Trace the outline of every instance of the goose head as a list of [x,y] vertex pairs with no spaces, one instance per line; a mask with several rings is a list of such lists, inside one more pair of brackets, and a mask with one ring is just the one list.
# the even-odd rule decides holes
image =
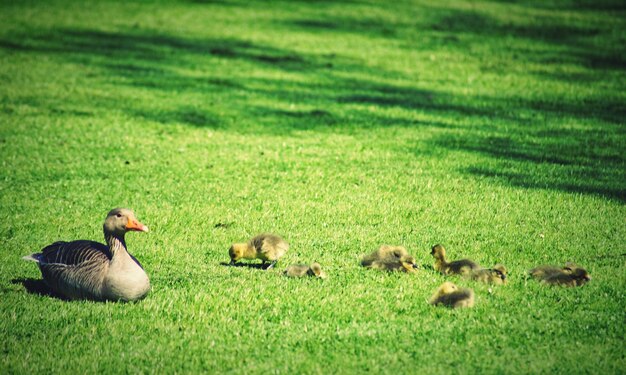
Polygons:
[[580,267],[576,267],[578,268],[573,269],[571,275],[571,276],[575,281],[577,285],[582,285],[586,283],[591,280],[591,277],[585,269]]
[[409,255],[404,255],[400,258],[400,262],[403,268],[404,267],[408,272],[412,272],[416,269],[418,269],[418,266],[414,257]]
[[136,231],[147,232],[149,231],[148,227],[137,220],[133,211],[125,208],[115,208],[109,212],[103,226],[105,233],[111,234],[122,238],[127,231]]
[[444,259],[446,254],[445,248],[442,245],[438,244],[436,245],[434,245],[431,250],[431,255],[436,259]]
[[493,270],[498,278],[499,278],[504,282],[506,282],[507,272],[507,270],[505,266],[501,264],[496,264],[493,268]]
[[458,290],[458,288],[454,283],[450,282],[445,282],[440,286],[439,290],[439,294],[441,295],[445,295],[450,294]]
[[312,275],[319,278],[324,279],[327,277],[326,273],[322,270],[321,266],[319,263],[315,262],[316,263],[312,263],[310,266],[309,272],[313,274]]

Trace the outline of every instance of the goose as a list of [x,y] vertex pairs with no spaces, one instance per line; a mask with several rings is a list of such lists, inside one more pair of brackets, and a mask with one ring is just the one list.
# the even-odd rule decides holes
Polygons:
[[550,265],[544,265],[538,266],[530,270],[529,271],[529,275],[534,278],[538,280],[542,280],[556,274],[566,274],[571,273],[575,269],[579,267],[573,262],[568,262],[562,267]]
[[36,262],[40,269],[44,281],[54,292],[70,300],[85,299],[100,301],[106,300],[119,301],[134,301],[144,298],[150,290],[150,285],[148,277],[141,265],[126,249],[125,236],[126,232],[131,231],[148,232],[148,227],[138,221],[131,210],[123,208],[116,208],[109,212],[104,222],[103,228],[106,245],[97,242],[85,240],[78,240],[69,242],[59,241],[45,247],[38,253],[34,253],[23,257],[23,259]]
[[361,261],[362,267],[391,271],[400,271],[412,273],[418,268],[414,257],[410,255],[404,247],[400,246],[383,245],[377,250],[364,256]]
[[479,269],[481,267],[478,264],[468,259],[464,259],[448,262],[447,263],[446,256],[446,250],[442,245],[438,244],[433,246],[431,250],[431,254],[435,259],[435,263],[434,268],[438,271],[445,275],[457,274],[466,275],[475,270]]
[[474,292],[470,289],[464,288],[460,288],[451,282],[445,282],[434,292],[429,301],[430,304],[435,306],[440,305],[453,308],[468,307],[474,307]]
[[327,277],[325,272],[322,269],[319,263],[315,262],[310,265],[295,264],[290,266],[284,271],[284,275],[290,277],[297,277],[312,276],[324,279]]
[[592,279],[591,277],[585,269],[577,266],[569,271],[555,273],[550,275],[546,277],[542,280],[545,284],[552,285],[559,285],[568,287],[572,287],[581,286],[585,284]]
[[401,246],[381,245],[377,250],[373,252],[362,257],[361,264],[364,267],[371,267],[375,262],[379,262],[387,258],[392,258],[399,259],[404,255],[408,255],[407,250]]
[[268,233],[256,235],[246,243],[236,243],[231,246],[229,250],[229,254],[231,259],[230,265],[235,265],[240,259],[262,259],[262,265],[269,261],[270,263],[266,269],[272,269],[277,262],[289,249],[289,244],[279,236]]
[[489,269],[480,269],[472,271],[470,275],[471,279],[478,281],[484,282],[490,284],[506,284],[507,270],[505,266],[501,264],[496,264],[493,268]]

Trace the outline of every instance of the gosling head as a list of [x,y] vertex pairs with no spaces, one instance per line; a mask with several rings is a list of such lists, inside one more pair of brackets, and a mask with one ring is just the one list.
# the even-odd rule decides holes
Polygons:
[[431,250],[431,255],[436,259],[442,259],[444,258],[446,254],[445,249],[441,244],[436,244],[438,245],[434,245]]
[[229,249],[229,255],[231,259],[231,263],[230,264],[232,265],[239,260],[245,257],[246,251],[247,253],[248,245],[245,243],[234,243]]
[[505,266],[501,264],[496,264],[493,268],[493,270],[500,279],[504,282],[506,281],[507,274],[507,270]]
[[572,271],[570,275],[575,280],[577,285],[583,285],[592,279],[591,278],[591,277],[585,269],[580,267],[575,267]]
[[323,279],[327,277],[326,273],[322,270],[321,266],[319,263],[315,262],[310,265],[309,273],[316,277]]
[[458,288],[454,283],[447,281],[449,282],[445,282],[440,286],[439,290],[439,294],[442,295],[450,294],[458,290]]
[[414,270],[419,268],[414,257],[409,255],[402,255],[404,256],[400,257],[400,262],[402,266],[406,271],[411,272],[416,271]]
[[149,231],[148,227],[137,220],[134,213],[130,209],[122,208],[115,208],[108,213],[103,226],[105,232],[111,234],[122,237],[127,231],[136,231],[147,232]]

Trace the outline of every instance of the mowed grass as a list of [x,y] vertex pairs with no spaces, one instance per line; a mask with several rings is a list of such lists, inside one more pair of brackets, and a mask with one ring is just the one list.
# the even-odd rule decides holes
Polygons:
[[[441,1],[383,2],[354,0],[261,2],[237,1],[141,2],[1,2],[0,23],[0,373],[464,373],[623,373],[625,366],[626,156],[626,10],[621,1]],[[56,240],[102,239],[101,225],[109,208],[131,207],[152,232],[127,235],[129,250],[142,262],[152,281],[152,292],[139,303],[68,302],[40,293],[39,269],[20,258]],[[432,271],[431,245],[444,243],[451,259],[469,257],[488,267],[500,261],[510,269],[508,286],[491,287],[455,278],[449,279],[476,291],[476,308],[456,311],[429,306],[426,299],[446,278]],[[229,245],[265,231],[281,234],[292,246],[274,271],[225,266]],[[523,277],[533,265],[574,261],[588,269],[594,279],[582,288],[547,288]],[[382,273],[361,269],[358,258],[384,244],[405,245],[422,267],[416,275]],[[280,275],[287,264],[320,262],[330,277],[326,280],[288,279]]]

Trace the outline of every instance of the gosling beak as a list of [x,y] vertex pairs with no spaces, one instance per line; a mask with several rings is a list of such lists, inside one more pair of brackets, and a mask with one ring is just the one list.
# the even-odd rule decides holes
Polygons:
[[412,267],[415,269],[419,269],[419,266],[417,264],[413,264]]
[[138,231],[145,232],[149,232],[149,228],[145,225],[141,223],[136,220],[132,219],[129,218],[126,228],[128,230]]
[[503,274],[504,275],[501,275],[502,280],[506,280],[506,278],[507,276]]

